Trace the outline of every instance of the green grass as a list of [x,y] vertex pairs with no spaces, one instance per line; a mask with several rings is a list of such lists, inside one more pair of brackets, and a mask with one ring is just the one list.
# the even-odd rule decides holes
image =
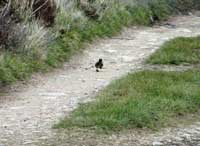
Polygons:
[[[85,43],[91,42],[97,38],[108,37],[115,35],[120,32],[123,27],[127,27],[133,25],[151,25],[152,23],[151,17],[158,21],[165,20],[171,15],[173,15],[176,10],[173,6],[177,6],[181,3],[176,0],[176,5],[170,0],[163,1],[157,0],[148,0],[146,1],[138,1],[133,5],[125,5],[117,3],[108,6],[108,9],[107,9],[101,13],[101,18],[97,20],[92,20],[84,16],[77,14],[77,16],[74,16],[74,12],[76,12],[77,7],[72,11],[66,11],[58,12],[56,19],[56,23],[55,28],[51,28],[47,30],[54,33],[48,33],[47,33],[50,40],[52,39],[51,43],[48,42],[44,47],[38,47],[33,45],[35,42],[36,46],[38,43],[37,36],[33,43],[28,43],[29,48],[29,52],[23,53],[4,52],[5,56],[0,58],[0,69],[1,71],[0,84],[10,84],[18,80],[23,80],[29,77],[33,73],[37,71],[45,71],[58,66],[62,65],[62,63],[66,61],[74,54],[81,51],[84,47]],[[33,24],[32,28],[36,29],[36,34],[44,34],[47,29],[41,30],[38,23]],[[58,34],[58,31],[64,28],[66,32],[63,36],[59,36],[55,39],[53,34]],[[45,36],[39,43],[46,42]],[[180,4],[185,5],[189,5],[186,3]],[[16,50],[17,48],[15,45],[14,47]],[[32,54],[30,56],[26,54]],[[185,0],[189,2],[191,1]]]
[[2,70],[2,75],[0,78],[0,84],[10,84],[18,80],[23,80],[30,76],[33,72],[40,71],[48,70],[54,67],[60,66],[64,62],[68,60],[71,56],[77,52],[79,52],[84,48],[84,44],[92,41],[98,38],[106,37],[110,37],[116,34],[121,31],[122,27],[134,25],[148,25],[151,23],[150,18],[151,13],[151,9],[143,6],[131,7],[127,8],[124,6],[118,5],[114,5],[105,11],[100,20],[92,20],[84,18],[84,20],[80,19],[76,20],[72,20],[68,15],[63,14],[59,14],[57,17],[58,24],[61,24],[66,27],[70,24],[70,29],[66,28],[66,33],[60,36],[49,44],[47,48],[46,53],[47,54],[45,59],[40,59],[36,53],[31,56],[24,54],[15,54],[12,52],[6,52],[4,57],[0,60],[0,70]]
[[28,78],[33,72],[38,71],[42,71],[47,70],[47,66],[40,60],[34,60],[31,58],[21,56],[14,54],[6,53],[2,56],[2,60],[0,63],[0,85],[7,85],[14,82],[18,80],[23,80]]
[[154,54],[147,60],[147,63],[154,64],[172,64],[179,65],[184,63],[191,64],[199,64],[200,62],[200,37],[192,37],[188,38],[184,37],[178,37],[180,38],[176,38],[167,42]]
[[145,127],[154,129],[165,125],[170,120],[178,116],[182,116],[188,113],[194,113],[199,109],[200,105],[200,70],[193,70],[182,72],[172,72],[150,71],[142,71],[135,73],[130,74],[127,76],[115,81],[97,96],[97,100],[89,103],[80,105],[70,116],[64,119],[57,124],[54,128],[69,128],[73,127],[86,128],[94,128],[112,131],[124,129],[135,128],[143,128]]

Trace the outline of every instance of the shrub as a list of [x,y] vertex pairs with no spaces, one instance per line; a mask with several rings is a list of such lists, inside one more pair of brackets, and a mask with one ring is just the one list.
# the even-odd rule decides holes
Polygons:
[[84,12],[84,14],[88,17],[92,19],[98,19],[104,11],[105,10],[107,6],[105,2],[104,4],[104,1],[90,0],[79,0],[77,3],[77,7]]
[[197,0],[168,0],[168,1],[173,9],[175,9],[180,13],[188,13],[186,12],[193,10],[191,9],[195,9],[195,1]]
[[0,24],[0,48],[2,48],[3,47],[4,49],[7,43],[8,37],[8,32],[9,28],[8,25],[4,25],[7,23],[2,23],[4,24]]
[[152,15],[153,15],[151,10],[144,6],[135,6],[134,8],[128,7],[127,7],[132,16],[132,22],[133,24],[148,25],[153,21],[151,19]]
[[45,26],[52,26],[54,23],[55,18],[56,14],[56,2],[55,4],[54,0],[13,0],[12,7],[14,11],[14,13],[17,13],[19,17],[23,19],[25,21],[29,21],[33,19],[33,16],[35,16],[35,18],[40,19],[42,20]]
[[166,19],[170,14],[170,8],[167,2],[162,0],[152,0],[149,4],[150,9],[151,9],[154,21],[158,21]]
[[42,19],[46,27],[47,26],[52,26],[52,24],[54,24],[55,17],[56,13],[56,6],[54,0],[37,0],[36,2],[35,0],[32,6],[33,12],[36,17],[37,18],[38,18]]
[[2,46],[7,45],[8,35],[9,35],[10,23],[9,10],[10,12],[10,3],[8,4],[1,2],[0,5],[1,3],[0,16],[0,48],[2,48]]

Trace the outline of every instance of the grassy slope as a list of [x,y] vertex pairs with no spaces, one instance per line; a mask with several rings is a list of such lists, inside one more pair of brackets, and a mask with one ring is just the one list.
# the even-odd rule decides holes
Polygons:
[[194,37],[188,38],[180,37],[172,40],[171,40],[163,45],[160,50],[159,50],[148,59],[147,62],[153,64],[172,64],[179,65],[184,63],[191,64],[199,64],[200,62],[200,37]]
[[[147,25],[151,24],[150,16],[152,15],[156,16],[160,20],[166,19],[169,15],[169,11],[167,8],[167,4],[162,2],[155,3],[150,7],[140,5],[133,7],[126,7],[117,5],[112,7],[105,11],[101,20],[100,21],[92,20],[87,20],[84,25],[78,23],[82,23],[82,20],[74,21],[71,22],[71,26],[70,30],[66,32],[66,33],[59,37],[49,45],[47,52],[47,59],[41,59],[37,57],[37,53],[36,55],[29,56],[21,54],[14,54],[11,52],[4,52],[3,57],[0,57],[0,84],[4,84],[3,85],[12,83],[18,80],[22,80],[30,76],[33,72],[38,71],[45,71],[52,67],[55,67],[60,65],[65,61],[69,59],[71,55],[83,48],[85,42],[89,42],[93,40],[98,37],[109,37],[114,35],[120,31],[122,27],[126,26],[135,25]],[[58,15],[57,18],[62,23],[68,24],[67,20],[71,21],[69,17],[63,17],[62,15]]]
[[200,106],[200,70],[195,70],[197,71],[175,72],[144,71],[140,72],[131,74],[119,80],[115,81],[110,85],[102,92],[97,96],[97,101],[90,103],[82,105],[76,110],[72,114],[70,117],[63,120],[58,124],[54,127],[60,128],[75,127],[96,127],[101,129],[112,130],[118,130],[124,128],[144,128],[142,127],[154,128],[162,126],[167,123],[170,118],[183,115],[187,113],[191,113],[197,111]]
[[[40,71],[45,71],[57,66],[62,65],[63,62],[68,60],[73,54],[79,51],[84,47],[84,43],[90,42],[95,39],[99,37],[109,37],[114,35],[120,31],[122,27],[126,26],[135,25],[152,25],[151,17],[158,21],[160,21],[168,18],[168,16],[175,13],[178,6],[181,11],[188,11],[187,8],[192,9],[187,5],[194,5],[192,0],[186,0],[188,3],[183,3],[178,0],[173,1],[167,0],[149,0],[145,1],[138,1],[138,4],[133,6],[126,6],[117,4],[113,6],[109,6],[107,10],[103,12],[101,20],[90,20],[85,17],[86,21],[82,19],[78,20],[71,18],[72,12],[63,12],[67,14],[62,15],[58,11],[56,27],[60,22],[65,29],[70,25],[70,29],[66,30],[65,34],[59,37],[46,47],[38,48],[31,48],[28,53],[29,55],[21,53],[15,53],[7,51],[0,54],[0,85],[10,84],[18,80],[23,80],[29,77],[33,72]],[[44,51],[45,58],[40,58],[41,54],[36,52]],[[56,28],[50,28],[54,30],[53,34],[54,33],[58,33],[60,27]],[[38,50],[35,52],[31,52],[31,50]]]

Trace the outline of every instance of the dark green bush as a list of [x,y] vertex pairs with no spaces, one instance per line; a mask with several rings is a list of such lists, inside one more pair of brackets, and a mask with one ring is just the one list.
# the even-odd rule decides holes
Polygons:
[[179,13],[187,13],[187,12],[195,9],[199,9],[200,7],[199,8],[200,4],[200,1],[198,0],[167,0],[169,4],[173,10]]
[[152,12],[154,20],[155,21],[165,20],[170,14],[170,7],[168,3],[166,2],[168,1],[158,0],[152,0],[151,4],[150,2],[149,5],[149,6]]

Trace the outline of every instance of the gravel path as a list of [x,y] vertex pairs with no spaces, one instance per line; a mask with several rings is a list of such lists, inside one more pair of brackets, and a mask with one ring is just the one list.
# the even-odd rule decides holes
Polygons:
[[[83,53],[84,54],[74,56],[70,62],[66,63],[62,69],[57,69],[50,73],[44,74],[42,75],[38,74],[33,77],[29,84],[23,86],[15,87],[10,91],[0,93],[0,142],[0,146],[37,146],[41,144],[41,141],[45,141],[56,135],[56,130],[52,130],[51,126],[79,105],[79,103],[86,102],[92,99],[97,92],[108,84],[113,80],[120,77],[128,72],[135,70],[142,67],[142,63],[144,59],[154,52],[164,42],[172,38],[179,36],[195,36],[200,34],[200,17],[194,15],[190,16],[182,16],[176,17],[170,20],[170,23],[175,24],[177,27],[172,27],[168,25],[156,26],[152,28],[148,27],[135,27],[126,29],[118,36],[100,41],[88,46]],[[126,140],[128,137],[127,144],[123,143],[124,137],[122,135],[111,137],[111,140],[105,141],[104,145],[136,145],[133,141],[134,138],[128,134]],[[190,132],[180,131],[188,139],[178,139],[182,142],[186,143],[190,139],[189,136],[195,137],[196,132],[200,136],[200,125],[199,123],[195,125],[194,131]],[[93,64],[99,58],[103,58],[105,63],[105,68],[100,72],[96,74]],[[156,136],[150,134],[151,140],[148,139],[147,141],[152,144],[157,145],[161,144],[160,140],[163,144],[162,136],[158,137],[156,142],[152,141],[152,139],[156,139]],[[142,144],[146,141],[139,137],[138,144]],[[80,141],[71,145],[82,145]],[[175,131],[175,136],[180,130]],[[94,144],[85,144],[89,146]],[[189,131],[194,128],[192,126]],[[170,136],[174,137],[171,133]]]

